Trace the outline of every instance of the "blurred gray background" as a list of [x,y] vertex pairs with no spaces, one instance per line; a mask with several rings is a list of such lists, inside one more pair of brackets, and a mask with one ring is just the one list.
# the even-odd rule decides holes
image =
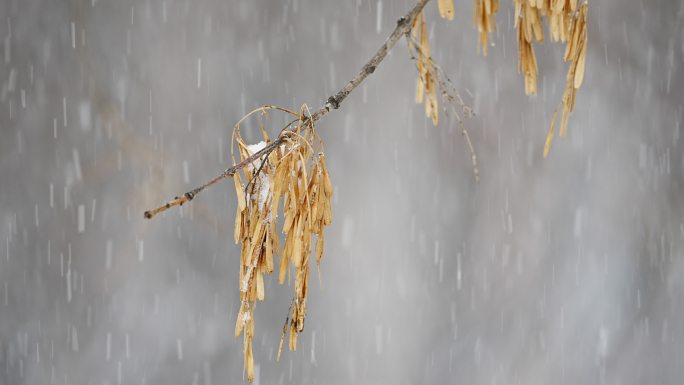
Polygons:
[[[548,43],[536,49],[540,65],[539,96],[527,98],[518,72],[512,1],[502,1],[488,58],[477,55],[477,35],[472,25],[473,2],[457,0],[455,22],[438,19],[435,0],[426,8],[433,55],[478,115],[466,122],[478,155],[481,181],[475,184],[466,145],[454,120],[443,116],[435,129],[413,100],[416,70],[402,41],[373,75],[319,125],[335,187],[333,224],[326,230],[326,249],[320,277],[312,275],[307,322],[296,352],[284,352],[280,363],[274,359],[293,287],[268,279],[265,301],[257,305],[254,347],[258,384],[683,384],[684,380],[684,209],[684,155],[680,138],[684,77],[684,2],[599,0],[590,3],[588,70],[566,138],[555,140],[549,159],[541,158],[548,123],[565,85],[564,46]],[[142,212],[205,181],[230,165],[230,127],[247,111],[264,104],[315,108],[353,76],[384,40],[414,1],[320,0],[146,0],[0,0],[0,384],[243,384],[242,338],[232,337],[239,301],[237,276],[239,249],[231,240],[236,198],[230,181],[210,189],[188,206],[146,221]],[[256,130],[245,130],[248,141],[260,140]],[[274,131],[282,118],[273,116]]]

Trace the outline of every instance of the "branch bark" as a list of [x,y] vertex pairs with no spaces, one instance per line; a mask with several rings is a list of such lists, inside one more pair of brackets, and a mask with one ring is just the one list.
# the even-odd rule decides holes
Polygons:
[[[322,107],[309,116],[304,118],[302,124],[304,126],[318,121],[333,109],[338,109],[347,96],[363,82],[368,76],[374,72],[389,52],[403,36],[409,33],[413,22],[430,0],[419,0],[409,12],[398,20],[395,29],[371,58],[347,84],[334,95],[329,97]],[[205,189],[222,180],[232,176],[238,171],[263,156],[267,155],[283,143],[285,137],[281,135],[259,151],[240,162],[228,168],[206,183],[177,197],[163,205],[151,210],[145,211],[144,217],[149,219],[157,214],[175,206],[180,206],[190,201]]]

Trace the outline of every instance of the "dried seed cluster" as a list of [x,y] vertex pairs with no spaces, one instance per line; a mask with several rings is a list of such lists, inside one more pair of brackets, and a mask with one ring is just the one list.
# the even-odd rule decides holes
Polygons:
[[[557,3],[565,3],[565,7],[562,10],[570,9],[572,12],[565,12],[563,18],[556,17],[559,27],[563,32],[557,34],[559,40],[566,42],[566,48],[563,60],[570,63],[566,78],[566,85],[561,102],[561,121],[559,133],[561,137],[566,135],[569,117],[574,108],[576,91],[582,84],[584,77],[588,40],[587,35],[587,21],[588,5],[584,1],[578,8],[577,1],[557,1]],[[555,124],[557,116],[557,109],[553,115],[545,143],[543,155],[545,159],[549,152],[555,131]],[[554,37],[554,29],[550,27]],[[574,17],[568,16],[572,13]],[[569,25],[569,29],[565,27]]]
[[[235,336],[244,333],[244,365],[250,383],[254,376],[252,341],[254,333],[254,308],[257,300],[264,300],[264,274],[273,272],[274,266],[273,256],[280,254],[279,237],[276,227],[279,204],[283,200],[284,223],[282,229],[285,241],[279,266],[279,280],[281,284],[291,276],[290,264],[294,267],[294,295],[291,307],[289,348],[296,350],[297,336],[304,329],[309,272],[309,258],[316,234],[315,262],[320,265],[324,243],[323,230],[332,220],[331,201],[333,190],[323,153],[321,141],[312,122],[304,118],[302,114],[295,129],[282,131],[283,143],[242,170],[247,183],[245,187],[239,172],[234,175],[235,186],[238,202],[234,232],[235,243],[241,242],[240,274],[239,278],[241,305],[235,327]],[[235,130],[234,137],[242,161],[268,145],[269,138],[262,126],[264,141],[254,145],[247,145],[240,136],[239,128]],[[285,334],[284,330],[279,350],[278,357]]]
[[570,35],[567,42],[564,58],[566,62],[570,61],[570,66],[567,75],[567,80],[566,87],[562,102],[563,106],[560,135],[564,136],[567,130],[567,122],[569,114],[574,109],[575,95],[576,91],[581,85],[583,81],[585,69],[587,46],[587,5],[585,2],[579,9],[577,16],[572,21],[570,31]]
[[[235,125],[233,137],[239,150],[240,163],[233,156],[233,166],[204,184],[144,214],[148,219],[172,207],[183,205],[207,188],[233,175],[238,202],[233,239],[241,244],[239,279],[241,304],[235,326],[235,336],[244,335],[244,366],[250,383],[254,377],[254,361],[252,347],[254,332],[254,311],[257,301],[265,299],[264,274],[274,270],[274,255],[282,254],[279,267],[279,282],[289,281],[294,267],[294,294],[283,329],[278,354],[279,359],[288,327],[290,331],[289,346],[292,351],[296,349],[298,335],[304,328],[310,266],[309,261],[315,236],[315,255],[318,268],[322,257],[324,243],[323,228],[331,223],[331,199],[333,191],[322,148],[322,142],[315,129],[314,122],[333,108],[338,108],[340,102],[372,72],[403,33],[407,37],[409,49],[415,56],[419,77],[415,101],[425,104],[426,116],[431,118],[434,125],[438,124],[437,86],[441,90],[445,113],[447,105],[451,105],[470,149],[476,181],[478,177],[477,163],[472,143],[460,117],[459,109],[465,116],[472,116],[472,111],[465,105],[449,80],[431,58],[424,14],[420,12],[427,1],[420,0],[410,13],[399,20],[397,27],[388,40],[358,75],[314,115],[296,112],[277,106],[263,106],[247,114]],[[519,44],[519,70],[524,73],[526,94],[535,94],[537,89],[537,64],[532,45],[533,41],[544,42],[541,18],[546,16],[552,40],[567,42],[564,60],[570,63],[565,90],[562,100],[561,136],[566,133],[569,114],[573,111],[576,91],[581,86],[584,76],[587,47],[587,1],[578,5],[578,0],[514,0]],[[271,142],[262,124],[263,142],[249,146],[240,136],[239,125],[248,117],[260,111],[265,116],[269,110],[285,112],[296,118],[282,130],[276,141]],[[481,51],[486,55],[489,35],[495,28],[495,15],[499,5],[498,0],[475,0],[474,23],[478,27]],[[454,18],[453,0],[437,0],[440,16],[450,20]],[[283,203],[284,224],[282,228],[286,244],[280,249],[280,235],[277,231],[277,219],[281,199]],[[544,157],[548,153],[554,132],[558,109],[554,113],[544,149]],[[406,31],[407,22],[412,19],[410,32]]]
[[[515,25],[518,30],[519,54],[519,70],[525,76],[525,89],[527,94],[535,94],[537,90],[537,64],[532,45],[534,41],[543,43],[544,37],[542,22],[542,17],[546,17],[549,30],[553,41],[565,42],[575,34],[575,25],[583,12],[586,21],[586,2],[580,6],[584,11],[578,11],[578,0],[515,0]],[[575,43],[570,39],[568,46]],[[566,50],[565,61],[569,60]],[[586,28],[584,36],[586,39]]]
[[[567,43],[563,61],[571,63],[566,78],[566,86],[561,103],[560,136],[566,135],[569,116],[574,108],[576,91],[582,84],[585,70],[587,41],[587,19],[588,5],[586,0],[513,0],[515,8],[515,27],[517,31],[518,48],[518,71],[523,74],[526,95],[533,95],[537,93],[538,64],[532,43],[544,43],[544,35],[542,20],[545,17],[552,41]],[[426,29],[424,15],[422,11],[414,20],[408,42],[410,51],[417,53],[418,82],[416,92],[416,103],[425,103],[426,116],[431,118],[434,125],[438,125],[438,116],[436,84],[437,73],[430,57],[430,49]],[[473,21],[479,33],[479,42],[478,49],[487,56],[489,34],[495,30],[495,15],[499,7],[499,0],[475,0]],[[439,15],[452,21],[454,15],[453,0],[438,0]],[[558,108],[554,113],[544,147],[544,158],[548,155],[554,134]]]
[[[519,72],[523,73],[525,81],[525,91],[528,95],[537,93],[537,63],[532,44],[535,41],[542,43],[544,39],[543,29],[541,21],[542,17],[546,18],[552,41],[559,41],[567,43],[563,61],[570,62],[570,66],[566,77],[566,86],[561,103],[562,115],[561,120],[560,135],[564,136],[567,131],[568,118],[574,107],[576,91],[583,81],[586,58],[587,36],[586,25],[588,6],[586,1],[579,4],[578,0],[515,0],[516,27],[518,31],[519,57]],[[555,130],[555,123],[557,116],[557,109],[553,115],[551,123],[544,146],[543,157],[548,156]]]
[[488,47],[489,43],[488,41],[489,33],[493,32],[495,28],[495,14],[498,10],[499,4],[499,0],[475,0],[475,8],[473,20],[474,24],[478,30],[479,34],[479,41],[482,53],[485,57],[488,52]]
[[538,69],[536,57],[532,44],[535,41],[540,42],[544,42],[543,28],[539,11],[534,0],[515,0],[515,26],[517,30],[519,53],[519,57],[518,70],[523,74],[525,81],[525,93],[529,95],[537,94],[537,79]]

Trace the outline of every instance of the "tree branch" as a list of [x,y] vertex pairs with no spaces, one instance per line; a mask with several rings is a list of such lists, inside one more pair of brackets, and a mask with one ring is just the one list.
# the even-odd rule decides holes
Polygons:
[[[302,125],[306,126],[319,120],[333,109],[338,109],[347,96],[372,73],[385,58],[387,54],[405,34],[409,33],[414,20],[430,0],[419,0],[411,10],[397,21],[397,26],[383,44],[361,69],[345,86],[334,95],[329,97],[324,105],[313,114],[307,117],[302,116]],[[175,206],[180,206],[192,200],[198,194],[208,187],[226,178],[231,177],[238,171],[247,165],[264,156],[269,154],[284,142],[285,136],[280,135],[277,139],[247,158],[225,170],[220,174],[203,185],[185,193],[181,196],[177,197],[163,205],[151,210],[145,211],[144,217],[148,219],[161,212]]]

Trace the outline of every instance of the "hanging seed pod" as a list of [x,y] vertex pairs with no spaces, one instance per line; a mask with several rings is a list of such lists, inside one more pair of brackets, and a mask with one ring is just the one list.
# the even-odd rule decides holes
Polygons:
[[557,116],[557,111],[554,111],[552,119],[548,133],[545,142],[543,153],[543,157],[546,158],[548,155],[555,132],[555,124]]
[[452,0],[438,0],[438,9],[440,16],[449,20],[453,20],[454,16],[454,1]]
[[566,136],[569,117],[574,108],[576,92],[583,82],[585,69],[587,44],[587,24],[586,26],[588,7],[585,1],[578,9],[577,14],[571,22],[570,37],[567,43],[564,59],[570,62],[570,64],[566,78],[566,86],[561,103],[562,107],[561,121],[559,133],[560,136]]
[[523,15],[522,21],[518,26],[519,63],[518,66],[518,71],[524,75],[525,93],[528,95],[534,95],[537,91],[537,61],[531,41],[531,36],[528,37],[527,33],[528,29],[524,27],[525,23],[525,18]]
[[409,47],[416,52],[416,64],[418,72],[418,80],[416,88],[416,103],[425,103],[425,116],[431,118],[433,125],[438,126],[438,110],[437,87],[435,70],[431,60],[429,43],[424,14],[421,12],[416,18],[413,23],[409,40]]
[[528,95],[534,95],[537,91],[537,81],[538,69],[536,57],[533,46],[534,41],[541,43],[544,41],[543,27],[541,21],[541,16],[548,13],[548,9],[546,2],[534,0],[515,0],[515,27],[517,28],[519,56],[518,71],[524,75],[525,93]]
[[473,22],[479,33],[479,43],[478,48],[484,56],[487,56],[488,50],[488,45],[489,34],[493,32],[495,28],[495,15],[498,10],[499,3],[498,0],[475,0]]
[[[254,375],[252,346],[254,318],[253,310],[257,301],[266,298],[264,274],[270,274],[274,269],[273,255],[282,254],[279,264],[278,280],[282,284],[290,274],[290,266],[294,267],[294,293],[291,311],[287,318],[278,352],[279,358],[289,321],[290,336],[289,345],[291,350],[296,349],[297,335],[304,330],[309,273],[309,261],[312,250],[312,237],[317,234],[316,259],[318,267],[323,253],[323,228],[331,222],[331,206],[332,186],[322,151],[314,156],[313,145],[323,146],[312,123],[306,123],[302,112],[298,127],[284,133],[283,145],[258,159],[243,169],[246,185],[242,184],[242,178],[238,173],[233,177],[238,201],[233,239],[241,244],[239,279],[241,304],[235,327],[235,335],[244,334],[244,361],[248,379],[251,383]],[[268,145],[268,136],[262,124],[261,128],[265,141],[249,146],[243,141],[237,128],[234,135],[240,157],[243,161]],[[282,230],[285,241],[281,254],[276,223],[281,199],[284,218]]]

